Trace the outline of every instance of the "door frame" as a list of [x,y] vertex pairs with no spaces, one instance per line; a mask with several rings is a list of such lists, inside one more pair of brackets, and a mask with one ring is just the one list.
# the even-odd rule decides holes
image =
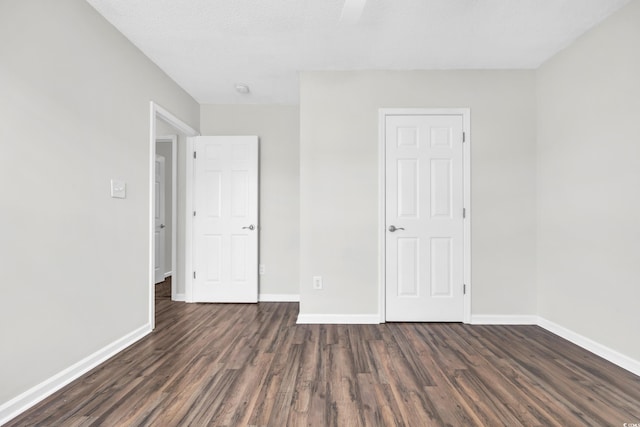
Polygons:
[[462,116],[465,139],[463,146],[463,203],[466,213],[463,223],[463,282],[466,287],[466,292],[463,298],[463,323],[471,323],[471,295],[472,291],[471,276],[471,214],[472,214],[470,193],[471,189],[471,172],[470,151],[471,141],[470,108],[380,108],[379,115],[378,157],[379,161],[378,170],[378,190],[379,198],[378,232],[379,298],[379,323],[386,323],[386,175],[386,146],[385,125],[387,116],[410,115],[457,115]]
[[[148,321],[152,330],[155,329],[155,276],[154,272],[155,260],[154,212],[155,206],[155,196],[154,185],[155,177],[156,133],[156,123],[159,118],[178,131],[179,133],[189,137],[200,135],[200,133],[173,114],[153,101],[150,101],[150,121],[148,161],[149,172],[148,179],[149,202],[148,209],[148,263],[147,269],[148,281]],[[187,265],[190,261],[189,258],[190,234],[187,229],[186,237],[187,259]],[[189,215],[185,215],[186,227],[190,228],[190,219]],[[189,180],[189,176],[187,173],[187,184]],[[190,162],[187,161],[187,170]]]
[[[171,143],[171,200],[169,201],[171,204],[171,248],[170,271],[174,277],[177,273],[177,154],[178,135],[165,135],[156,137],[156,143]],[[172,279],[171,292],[171,299],[176,301],[177,287],[177,281]]]

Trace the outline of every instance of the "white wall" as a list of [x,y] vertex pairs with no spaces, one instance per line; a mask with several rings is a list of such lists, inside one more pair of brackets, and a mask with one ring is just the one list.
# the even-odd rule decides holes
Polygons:
[[[354,71],[350,72],[301,72],[300,134],[300,152],[301,314],[377,314],[378,305],[378,108],[393,107],[471,107],[472,229],[472,314],[536,314],[535,267],[535,134],[535,73],[530,71]],[[313,275],[323,275],[324,290],[312,290]]]
[[203,135],[258,135],[260,139],[260,263],[266,266],[266,274],[260,276],[260,294],[281,295],[298,295],[299,289],[299,111],[297,106],[277,105],[202,105],[201,110],[201,131]]
[[[2,0],[0,6],[0,180],[3,184],[0,200],[2,295],[0,299],[0,405],[116,340],[148,323],[149,211],[149,103],[152,99],[194,127],[199,127],[199,105],[82,0]],[[109,181],[112,177],[127,181],[127,199],[110,199]]]
[[640,1],[634,0],[541,67],[538,73],[538,194],[539,216],[538,248],[539,312],[540,316],[634,359],[640,362],[640,317],[639,313],[640,289],[640,190]]

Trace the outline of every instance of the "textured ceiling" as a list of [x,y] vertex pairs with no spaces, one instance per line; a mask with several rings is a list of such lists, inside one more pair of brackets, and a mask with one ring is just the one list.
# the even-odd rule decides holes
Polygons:
[[[229,103],[298,103],[298,71],[312,70],[399,69],[530,69],[538,66],[629,0],[348,0],[336,0],[86,0],[100,13],[200,103],[222,104]],[[251,94],[241,95],[235,92],[234,85],[239,82],[248,84]]]

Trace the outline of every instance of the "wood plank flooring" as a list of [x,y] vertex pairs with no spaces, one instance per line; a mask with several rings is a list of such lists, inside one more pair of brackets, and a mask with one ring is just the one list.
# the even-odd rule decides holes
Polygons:
[[381,325],[296,325],[298,303],[227,304],[223,305],[172,303],[163,284],[157,297],[157,330],[7,424],[11,426],[421,426],[621,426],[625,423],[640,423],[640,378],[538,327],[534,326],[471,326],[459,324],[390,323]]

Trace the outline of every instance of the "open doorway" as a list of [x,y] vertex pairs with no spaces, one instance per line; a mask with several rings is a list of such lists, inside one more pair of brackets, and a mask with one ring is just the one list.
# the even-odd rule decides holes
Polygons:
[[[177,281],[171,277],[177,275],[176,250],[177,236],[178,232],[177,225],[177,151],[178,135],[164,135],[156,137],[156,147],[155,194],[156,194],[154,219],[155,223],[155,277],[156,287],[159,283],[167,281],[173,285],[169,287],[169,295],[172,300],[179,300],[176,287]],[[161,134],[160,125],[165,125],[159,121],[156,130],[157,134]]]
[[[148,270],[149,302],[149,324],[155,329],[155,319],[156,251],[157,226],[164,223],[156,221],[156,211],[158,207],[158,195],[156,190],[157,170],[157,154],[163,154],[158,152],[158,140],[163,141],[171,138],[172,150],[172,187],[171,204],[171,226],[170,235],[171,245],[170,263],[168,259],[165,265],[172,265],[164,274],[171,272],[171,294],[173,300],[184,300],[184,289],[185,261],[180,262],[179,248],[184,245],[186,230],[186,214],[185,192],[180,178],[183,174],[186,178],[186,146],[187,138],[200,135],[197,131],[165,109],[151,101],[150,106],[149,172],[149,240],[148,244],[149,262]],[[168,226],[165,215],[165,231]],[[175,137],[175,143],[172,138]]]

